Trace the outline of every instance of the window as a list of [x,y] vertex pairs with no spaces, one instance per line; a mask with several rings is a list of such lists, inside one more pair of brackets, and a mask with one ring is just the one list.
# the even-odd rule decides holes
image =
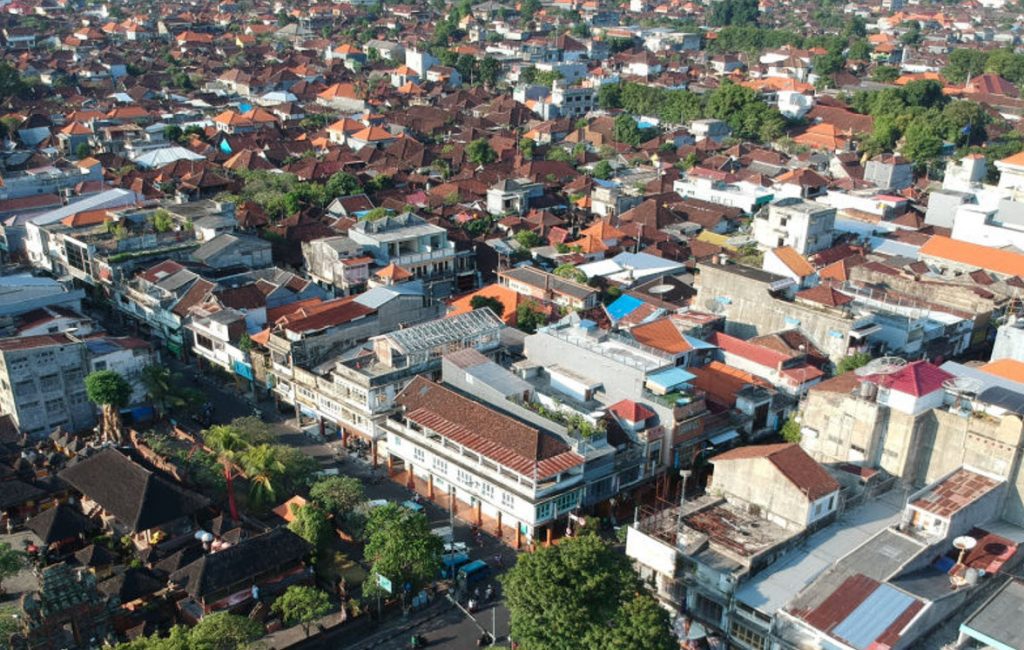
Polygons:
[[425,453],[423,449],[416,447],[413,453],[415,461],[423,462],[425,459]]
[[435,457],[433,460],[433,469],[443,474],[447,474],[447,462],[441,458]]
[[738,643],[742,646],[754,650],[767,650],[767,640],[764,634],[734,619],[731,625],[730,632],[731,640]]
[[502,497],[501,501],[503,506],[509,508],[513,508],[515,504],[515,500],[514,495],[507,492],[502,492]]
[[695,598],[695,604],[694,613],[700,618],[716,626],[720,625],[723,611],[722,605],[698,593]]
[[550,517],[552,509],[552,503],[553,502],[550,501],[540,504],[536,507],[536,519],[538,522],[546,519]]
[[480,489],[483,496],[488,498],[493,499],[494,495],[494,486],[485,482],[481,482]]
[[473,476],[468,472],[459,468],[457,471],[457,480],[461,483],[468,486],[472,486],[475,482]]
[[560,513],[573,508],[577,505],[579,492],[574,491],[569,493],[561,495],[555,499],[554,504],[558,513]]

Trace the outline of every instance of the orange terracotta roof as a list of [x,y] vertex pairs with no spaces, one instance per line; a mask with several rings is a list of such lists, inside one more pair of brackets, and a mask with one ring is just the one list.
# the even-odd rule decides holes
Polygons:
[[503,305],[502,320],[509,325],[514,325],[517,317],[516,312],[522,296],[513,290],[498,284],[490,284],[474,292],[462,296],[451,303],[451,309],[447,316],[453,316],[467,313],[473,310],[471,303],[473,298],[479,296],[496,299]]
[[1020,383],[1024,383],[1024,362],[1009,358],[1005,358],[990,362],[979,368],[984,372],[1012,381]]
[[407,279],[412,277],[412,273],[393,262],[375,273],[376,276],[383,279],[391,279],[397,281]]
[[61,220],[61,223],[69,227],[80,227],[100,224],[109,220],[110,218],[106,209],[98,209],[85,211],[75,213]]
[[636,326],[630,330],[630,334],[639,342],[650,347],[672,354],[685,353],[693,348],[669,317],[665,317],[646,324]]
[[946,237],[934,235],[919,250],[920,255],[943,259],[965,265],[987,270],[1001,275],[1012,276],[1024,274],[1024,254],[956,240]]
[[782,246],[772,250],[772,252],[781,262],[799,277],[806,277],[814,274],[814,270],[810,263],[794,249],[788,246]]
[[622,231],[612,226],[608,220],[601,220],[588,228],[582,231],[581,234],[595,237],[600,240],[615,239],[622,239],[625,235]]

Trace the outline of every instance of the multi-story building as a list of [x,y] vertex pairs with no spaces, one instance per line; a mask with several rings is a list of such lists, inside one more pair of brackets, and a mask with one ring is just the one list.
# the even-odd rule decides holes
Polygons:
[[519,294],[539,301],[578,311],[590,309],[598,305],[599,292],[591,287],[536,268],[527,266],[509,269],[498,273],[498,282]]
[[562,520],[582,502],[584,493],[584,456],[577,452],[572,441],[546,427],[519,419],[478,402],[451,388],[418,376],[395,398],[401,410],[384,422],[388,440],[388,464],[392,471],[404,471],[410,485],[425,482],[428,495],[433,498],[440,492],[448,493],[449,507],[465,512],[469,510],[476,523],[508,539],[512,537],[517,548],[523,543],[541,539],[551,541],[554,521]]
[[396,264],[424,282],[429,294],[433,296],[449,295],[453,290],[457,276],[473,275],[472,256],[460,253],[449,239],[444,228],[429,223],[411,212],[372,220],[364,219],[350,229],[348,235],[355,242],[382,267],[392,264]]
[[95,408],[86,395],[84,379],[90,370],[88,350],[84,342],[65,333],[0,339],[0,411],[10,414],[20,430],[32,436],[41,437],[59,427],[74,431],[86,429],[95,424]]
[[690,197],[725,206],[739,208],[748,213],[753,213],[773,199],[773,192],[757,184],[735,178],[730,174],[722,171],[699,167],[695,167],[686,172],[684,177],[673,182],[673,190],[684,197]]
[[316,418],[325,429],[328,424],[340,431],[342,439],[346,444],[351,436],[358,436],[371,444],[373,460],[376,464],[384,437],[383,420],[396,408],[395,397],[416,375],[436,377],[440,371],[442,355],[467,348],[491,355],[496,354],[501,345],[500,333],[505,325],[488,308],[440,319],[431,320],[374,337],[368,346],[355,348],[342,355],[334,364],[322,364],[318,370],[295,369],[291,379],[297,406],[307,416]]
[[761,247],[768,249],[789,246],[804,256],[818,252],[831,246],[836,213],[836,209],[793,197],[771,203],[766,214],[759,214],[754,220],[752,230],[753,236]]

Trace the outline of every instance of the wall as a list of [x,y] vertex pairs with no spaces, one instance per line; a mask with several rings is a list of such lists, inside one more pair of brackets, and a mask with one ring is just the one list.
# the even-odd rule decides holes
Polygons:
[[698,294],[694,303],[704,310],[709,303],[721,304],[721,314],[726,317],[726,332],[744,339],[798,327],[836,364],[846,356],[850,330],[855,321],[836,313],[774,298],[768,294],[766,284],[748,280],[715,265],[700,264],[695,284]]
[[997,333],[991,357],[994,361],[996,359],[1009,358],[1024,362],[1024,319],[1015,324],[1009,323],[999,327]]
[[784,528],[791,530],[802,530],[809,518],[809,503],[806,495],[795,486],[766,458],[737,459],[717,462],[712,458],[714,466],[714,480],[711,491],[715,494],[722,494],[729,502],[737,501],[758,506],[762,509],[762,517]]

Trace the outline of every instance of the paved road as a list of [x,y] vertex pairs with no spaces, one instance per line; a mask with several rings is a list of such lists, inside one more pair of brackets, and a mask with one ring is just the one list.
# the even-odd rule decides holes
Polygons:
[[[481,636],[480,628],[455,606],[444,603],[422,616],[413,615],[407,619],[396,619],[355,638],[344,635],[325,644],[309,643],[302,647],[318,647],[396,650],[407,647],[410,636],[415,633],[424,634],[431,648],[442,650],[461,650],[477,647],[477,639]],[[401,502],[412,497],[412,492],[403,486],[383,478],[384,469],[373,469],[369,463],[353,456],[344,456],[337,461],[335,445],[314,440],[302,432],[289,412],[278,412],[272,400],[258,403],[260,411],[282,444],[294,446],[316,459],[324,467],[337,467],[342,474],[355,476],[363,480],[368,498]],[[171,367],[209,395],[214,407],[213,420],[217,424],[254,413],[250,395],[229,382],[219,382],[201,374],[194,365],[187,366],[171,359]],[[473,543],[471,527],[457,519],[454,528],[454,540],[466,543],[470,548],[471,559],[485,559],[499,573],[495,556],[500,554],[502,566],[507,567],[515,562],[516,553],[491,536],[484,535],[482,547]],[[475,613],[474,618],[485,630],[491,630],[493,622],[499,640],[507,639],[509,618],[498,592],[492,603]],[[432,503],[424,503],[425,511],[433,528],[451,525],[449,512]]]

